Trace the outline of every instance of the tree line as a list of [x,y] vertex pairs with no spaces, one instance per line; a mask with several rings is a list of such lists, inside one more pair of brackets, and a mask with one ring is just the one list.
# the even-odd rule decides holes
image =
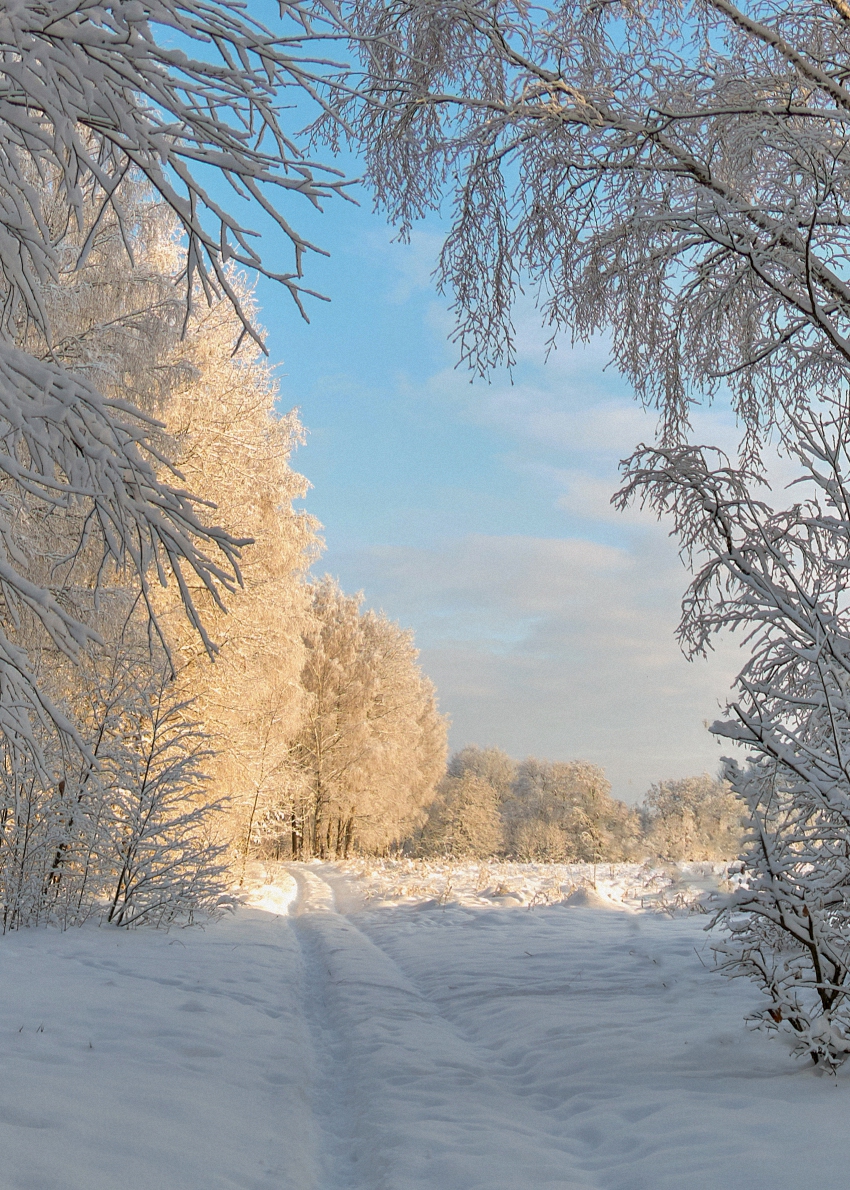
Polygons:
[[[30,323],[22,327],[21,341],[32,354],[51,355],[97,386],[106,399],[129,408],[147,436],[157,475],[171,474],[192,494],[199,526],[220,534],[235,564],[230,573],[211,555],[191,572],[146,559],[140,573],[105,557],[94,541],[91,508],[70,500],[62,507],[9,480],[2,484],[6,550],[13,553],[23,594],[4,589],[6,633],[19,658],[25,655],[42,704],[26,725],[5,723],[0,739],[0,913],[5,929],[41,922],[78,923],[97,910],[115,924],[167,923],[226,902],[233,869],[262,847],[299,858],[348,854],[353,848],[384,849],[404,837],[444,769],[446,728],[432,685],[421,672],[411,635],[327,578],[313,581],[308,570],[321,551],[318,523],[293,505],[308,487],[289,461],[303,434],[296,412],[278,415],[272,371],[229,301],[200,302],[187,317],[175,289],[187,260],[172,213],[139,180],[127,179],[100,220],[80,265],[80,232],[66,227],[56,278],[45,286],[53,338],[49,345]],[[230,283],[247,310],[252,300],[244,280],[234,273]],[[76,636],[69,645],[62,625],[71,623]]]
[[630,806],[612,797],[603,769],[586,761],[558,762],[529,757],[518,762],[499,749],[468,746],[453,755],[423,824],[405,846],[411,854],[467,858],[505,857],[523,861],[571,863],[625,862],[646,860],[730,860],[740,852],[743,805],[726,782],[706,775],[654,783],[639,806]]

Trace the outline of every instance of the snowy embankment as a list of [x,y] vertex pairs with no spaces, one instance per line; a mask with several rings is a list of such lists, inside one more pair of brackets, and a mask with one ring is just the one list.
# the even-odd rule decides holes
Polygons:
[[598,893],[588,889],[586,872],[527,865],[435,867],[361,863],[335,867],[317,864],[270,870],[235,916],[210,926],[166,933],[89,928],[69,932],[27,931],[0,939],[4,1089],[0,1093],[1,1187],[34,1190],[278,1190],[676,1190],[793,1189],[827,1180],[842,1186],[850,1156],[848,1072],[830,1079],[789,1057],[786,1047],[749,1033],[741,1019],[756,993],[710,973],[704,914],[689,912],[720,875],[705,865],[667,873],[596,869]]

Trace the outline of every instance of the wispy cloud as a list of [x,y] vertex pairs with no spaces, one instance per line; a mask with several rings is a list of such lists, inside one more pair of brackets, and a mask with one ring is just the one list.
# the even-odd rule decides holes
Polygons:
[[[735,646],[725,642],[710,662],[685,662],[674,639],[681,596],[689,580],[665,526],[638,508],[619,514],[609,503],[620,482],[619,461],[656,434],[656,414],[640,407],[610,362],[606,339],[547,352],[547,332],[529,301],[517,310],[517,364],[512,377],[502,372],[471,384],[468,370],[453,367],[452,317],[430,282],[441,236],[428,226],[401,249],[383,227],[343,241],[339,281],[350,302],[322,312],[329,329],[320,352],[303,339],[302,374],[314,377],[303,401],[306,422],[319,430],[299,463],[317,485],[308,502],[326,525],[330,549],[323,563],[349,590],[364,589],[368,601],[415,630],[424,663],[453,722],[452,743],[498,744],[517,755],[584,756],[605,766],[621,796],[640,796],[651,781],[715,768],[720,751],[702,724],[716,717],[740,662]],[[721,404],[694,417],[695,438],[735,451],[739,436],[733,418]]]

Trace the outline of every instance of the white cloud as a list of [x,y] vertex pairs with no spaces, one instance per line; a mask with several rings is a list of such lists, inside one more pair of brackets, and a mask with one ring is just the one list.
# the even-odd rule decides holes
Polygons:
[[[422,384],[395,377],[394,390],[408,409],[425,408],[448,440],[459,429],[471,464],[460,478],[436,452],[429,457],[406,524],[385,514],[378,532],[421,545],[376,545],[333,551],[326,563],[350,590],[365,589],[368,601],[414,629],[423,660],[453,721],[452,744],[496,744],[519,756],[531,752],[554,758],[584,757],[604,765],[619,796],[639,798],[652,781],[715,769],[721,750],[702,724],[717,717],[741,658],[728,641],[710,661],[685,662],[675,641],[680,599],[689,580],[665,526],[638,508],[618,513],[609,503],[620,484],[618,465],[640,442],[654,440],[657,415],[639,407],[614,369],[604,370],[609,351],[604,340],[553,352],[543,368],[546,334],[528,308],[518,320],[518,364],[513,381],[503,373],[470,384],[468,371],[443,367]],[[434,243],[425,236],[398,262],[397,301],[427,290]],[[734,452],[739,436],[730,412],[721,407],[695,414],[695,436]],[[449,319],[444,302],[429,302],[425,321],[445,335]],[[511,536],[498,530],[506,523],[530,527]],[[436,510],[429,528],[428,499]],[[495,533],[464,532],[485,526]]]
[[446,369],[434,375],[429,384],[430,394],[451,400],[468,421],[504,432],[510,438],[561,450],[622,455],[630,452],[639,440],[653,437],[656,418],[627,397],[614,396],[600,384],[599,377],[578,375],[565,378],[545,372],[546,384],[519,379],[514,383],[500,376],[490,383],[479,380],[470,385],[468,377],[457,370]]

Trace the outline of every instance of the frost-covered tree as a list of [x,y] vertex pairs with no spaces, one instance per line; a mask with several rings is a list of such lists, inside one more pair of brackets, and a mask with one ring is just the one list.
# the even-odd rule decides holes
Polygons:
[[500,802],[506,800],[510,796],[519,763],[501,749],[493,747],[481,748],[475,745],[468,745],[450,757],[447,768],[447,776],[454,778],[462,778],[468,776],[478,777],[492,786]]
[[653,785],[644,798],[642,809],[647,847],[652,853],[665,860],[732,860],[739,854],[742,840],[742,818],[745,806],[732,791],[727,782],[705,775],[659,782]]
[[[238,539],[209,523],[158,447],[158,430],[134,403],[135,386],[103,388],[90,366],[95,358],[63,335],[53,300],[57,283],[70,266],[82,274],[106,223],[118,229],[123,265],[114,276],[132,272],[138,203],[125,206],[121,197],[127,178],[139,178],[170,209],[183,238],[182,293],[172,285],[159,324],[181,328],[197,299],[230,301],[245,333],[260,338],[239,296],[231,266],[237,264],[274,275],[300,304],[303,254],[311,247],[290,222],[288,197],[315,205],[341,188],[340,175],[319,165],[281,122],[286,92],[294,90],[306,103],[319,101],[316,79],[325,68],[310,51],[322,38],[322,12],[284,4],[277,32],[271,32],[240,7],[218,0],[174,0],[59,3],[55,0],[23,0],[0,9],[0,600],[0,730],[14,736],[46,773],[42,758],[43,729],[58,731],[84,752],[83,736],[34,675],[31,658],[12,630],[25,611],[48,640],[72,660],[98,638],[92,625],[78,619],[50,588],[38,587],[28,578],[28,517],[64,517],[79,533],[66,539],[62,564],[67,570],[83,552],[93,557],[95,583],[109,583],[119,571],[143,593],[151,616],[150,583],[174,582],[196,630],[205,633],[191,596],[196,584],[214,599],[238,582]],[[222,202],[229,185],[232,210],[261,210],[292,250],[292,264],[283,270],[266,267],[254,246],[251,229]]]
[[404,228],[431,208],[452,213],[438,273],[454,297],[462,353],[482,368],[513,356],[511,311],[520,289],[537,294],[547,325],[582,336],[608,331],[613,357],[642,397],[661,406],[669,435],[681,429],[693,399],[725,386],[753,439],[782,407],[834,394],[849,379],[850,292],[847,281],[850,88],[850,10],[844,0],[686,0],[654,4],[562,0],[543,9],[510,0],[346,0],[340,9],[360,55],[359,94],[349,99],[347,115],[367,162],[369,179],[380,202]]
[[460,775],[451,775],[452,764],[448,773],[439,784],[436,797],[429,808],[427,820],[411,842],[411,849],[417,854],[432,854],[457,858],[467,857],[488,858],[500,854],[504,847],[504,829],[501,814],[501,800],[498,790],[490,781],[468,769]]
[[513,786],[511,799],[503,808],[507,832],[507,846],[510,853],[523,860],[546,860],[556,862],[586,862],[613,861],[631,858],[640,835],[639,819],[636,812],[610,796],[610,785],[600,767],[582,761],[570,762],[541,761],[529,756],[519,765]]
[[[199,520],[245,527],[255,540],[242,559],[242,585],[228,595],[229,616],[198,580],[186,584],[216,651],[216,664],[184,615],[180,590],[149,588],[158,636],[144,629],[144,606],[130,572],[98,577],[99,552],[77,548],[81,513],[19,508],[22,565],[32,586],[45,588],[92,634],[87,647],[71,659],[39,636],[31,616],[20,616],[9,630],[32,658],[35,675],[54,703],[74,721],[82,751],[54,738],[47,725],[36,725],[44,770],[8,794],[26,808],[24,834],[9,830],[10,848],[0,856],[0,886],[18,848],[28,872],[5,917],[8,926],[43,920],[79,921],[113,895],[119,896],[109,918],[119,924],[168,920],[216,903],[211,890],[223,891],[219,843],[227,834],[219,807],[228,801],[230,832],[242,832],[244,806],[282,763],[300,718],[301,617],[309,601],[301,579],[314,537],[310,517],[294,514],[290,502],[304,487],[286,460],[301,431],[294,416],[281,419],[270,412],[275,394],[269,371],[251,342],[233,356],[241,325],[227,302],[198,307],[181,333],[181,308],[174,284],[183,260],[172,215],[141,186],[126,180],[118,196],[126,226],[107,211],[82,266],[69,257],[46,293],[62,359],[110,395],[131,391],[138,406],[165,424],[151,429],[158,453],[179,461],[185,479],[210,506],[199,509]],[[139,797],[158,855],[178,846],[183,864],[153,862],[150,838],[122,859],[129,829],[117,813],[118,804]],[[138,796],[136,776],[161,750],[181,703],[179,740],[192,754],[168,766],[168,782],[147,780]],[[46,882],[37,875],[39,837],[44,837],[44,863],[59,857],[61,869]],[[163,729],[139,733],[154,693]],[[13,754],[15,772],[31,772],[15,736]],[[132,227],[133,266],[125,261],[127,225]],[[243,284],[234,284],[249,308]],[[138,912],[142,888],[147,908]]]
[[750,656],[739,677],[729,720],[715,724],[711,730],[745,747],[749,760],[728,761],[725,776],[748,810],[748,830],[743,859],[744,884],[719,916],[727,937],[716,946],[721,966],[729,975],[751,977],[768,998],[768,1005],[754,1016],[765,1028],[790,1030],[798,1050],[833,1067],[850,1055],[850,626],[847,593],[848,543],[850,539],[850,444],[846,414],[829,417],[790,413],[785,448],[798,461],[797,502],[785,509],[772,509],[757,475],[731,465],[721,454],[693,446],[642,450],[630,462],[624,499],[640,497],[673,517],[677,533],[700,565],[684,605],[681,638],[690,652],[703,652],[716,632],[740,629],[750,640]]
[[277,391],[270,368],[253,344],[244,344],[234,357],[240,327],[229,305],[221,302],[194,317],[178,354],[188,378],[171,392],[162,412],[169,436],[169,448],[193,490],[215,505],[208,516],[229,530],[249,535],[253,542],[242,550],[240,589],[228,597],[226,612],[204,591],[192,592],[218,650],[212,663],[172,596],[166,631],[173,645],[179,685],[193,699],[215,755],[210,767],[216,793],[228,801],[235,848],[245,856],[264,816],[278,805],[280,788],[307,701],[300,677],[305,658],[303,636],[310,614],[310,593],[304,573],[319,551],[314,518],[293,508],[293,501],[304,494],[308,484],[290,465],[291,454],[303,437],[296,411],[281,416],[274,408]]
[[530,757],[519,763],[497,747],[484,749],[471,745],[452,755],[423,825],[407,842],[412,853],[481,857],[506,854],[521,860],[552,862],[590,862],[626,860],[644,853],[640,814],[610,796],[610,785],[600,767],[583,762],[551,762]]
[[100,913],[117,924],[166,923],[219,907],[227,887],[221,863],[221,816],[204,770],[209,744],[171,680],[171,667],[161,648],[153,648],[134,593],[117,588],[101,594],[97,624],[102,643],[88,648],[74,663],[36,637],[31,651],[36,673],[58,705],[72,706],[83,749],[71,746],[63,736],[44,727],[40,744],[40,765],[10,732],[0,737],[0,902],[4,930],[50,922],[65,928]]
[[489,857],[500,853],[504,847],[503,805],[510,800],[518,763],[500,749],[468,745],[450,757],[445,776],[438,787],[437,795],[429,808],[427,820],[406,845],[416,854]]
[[353,849],[377,854],[399,845],[421,821],[446,763],[446,721],[438,712],[433,685],[421,672],[411,634],[377,613],[360,611],[361,597],[344,595],[334,581],[327,579],[313,586],[311,615],[304,632],[305,660],[301,678],[307,698],[305,719],[292,747],[290,777],[284,785],[269,842],[278,852],[287,851],[299,858],[345,856]]

